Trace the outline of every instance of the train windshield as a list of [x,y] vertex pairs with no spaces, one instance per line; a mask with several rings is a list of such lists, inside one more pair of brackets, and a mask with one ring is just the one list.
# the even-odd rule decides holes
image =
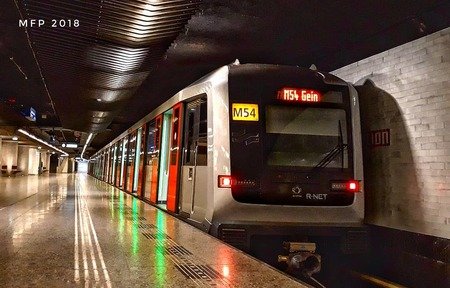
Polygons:
[[337,147],[342,147],[348,144],[346,112],[342,109],[331,109],[291,106],[274,106],[270,105],[266,107],[266,145],[267,165],[272,166],[309,167],[317,167],[324,159],[331,158],[324,168],[348,168],[348,153],[346,149],[338,149],[339,152],[329,157]]

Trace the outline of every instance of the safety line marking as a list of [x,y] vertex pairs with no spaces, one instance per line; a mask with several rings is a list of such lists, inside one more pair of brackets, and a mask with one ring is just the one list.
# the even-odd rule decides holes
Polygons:
[[[111,288],[111,283],[109,275],[98,239],[94,224],[87,204],[86,187],[86,183],[77,179],[75,190],[75,230],[74,253],[74,267],[75,273],[74,278],[75,282],[80,284],[83,279],[84,285],[86,287],[96,286]],[[80,252],[83,260],[83,278],[82,280],[80,275]]]

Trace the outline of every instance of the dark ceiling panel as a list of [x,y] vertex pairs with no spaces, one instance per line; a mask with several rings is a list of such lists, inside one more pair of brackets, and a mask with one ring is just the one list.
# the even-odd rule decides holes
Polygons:
[[[20,9],[23,19],[43,19],[46,24],[41,27],[27,27],[30,38],[50,94],[53,99],[63,127],[86,132],[99,132],[105,130],[119,111],[127,102],[146,78],[197,9],[200,1],[196,0],[162,1],[132,1],[100,0],[94,1],[56,0],[21,0]],[[107,116],[99,118],[92,115],[94,111],[105,112]]]

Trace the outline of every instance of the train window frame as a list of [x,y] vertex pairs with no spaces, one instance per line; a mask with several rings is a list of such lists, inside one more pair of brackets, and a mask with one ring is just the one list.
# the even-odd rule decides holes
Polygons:
[[[207,132],[208,110],[207,104],[208,102],[207,93],[203,93],[188,99],[191,101],[186,101],[185,104],[183,140],[183,152],[182,165],[187,166],[207,166],[208,159],[207,146]],[[202,155],[203,157],[198,158],[198,155]]]
[[[284,155],[277,152],[273,149],[281,139],[290,138],[303,138],[302,142],[309,138],[316,137],[339,137],[339,131],[341,128],[343,142],[347,147],[349,136],[349,131],[347,130],[348,112],[342,108],[318,107],[302,105],[303,106],[297,106],[274,104],[265,105],[265,128],[264,155],[266,165],[272,167],[300,167],[308,169],[313,167],[318,163],[311,165],[295,163],[289,164],[282,164],[282,157],[275,154]],[[328,113],[328,121],[323,121],[322,129],[317,130],[316,125],[308,125],[308,123],[302,128],[301,123],[291,122],[303,116],[301,114],[308,115],[302,120],[311,120],[318,115],[322,117]],[[285,122],[279,128],[276,124],[281,120],[276,116],[281,115],[287,115],[290,114],[294,115],[295,119],[289,120],[289,126],[291,131],[286,130],[288,127]],[[331,168],[348,169],[350,164],[347,150],[343,150],[341,162],[344,163],[342,167],[327,166],[327,168]],[[342,127],[339,125],[336,129],[330,125],[325,125],[330,123],[335,120],[339,121],[336,123],[342,123]],[[306,152],[306,150],[301,149],[296,152],[291,152],[305,156],[309,153],[303,154],[300,151]],[[328,129],[327,133],[316,133],[324,129]],[[293,114],[294,110],[298,110],[299,114]],[[283,125],[284,132],[279,130]],[[270,150],[269,143],[272,143]],[[316,160],[321,160],[319,156]],[[332,145],[328,148],[332,149]],[[275,121],[268,121],[271,119]]]
[[146,133],[146,144],[144,148],[145,152],[144,151],[145,157],[145,165],[151,165],[150,161],[152,161],[154,157],[158,157],[157,141],[155,134],[159,133],[158,132],[158,127],[156,127],[156,119],[154,119],[147,122]]

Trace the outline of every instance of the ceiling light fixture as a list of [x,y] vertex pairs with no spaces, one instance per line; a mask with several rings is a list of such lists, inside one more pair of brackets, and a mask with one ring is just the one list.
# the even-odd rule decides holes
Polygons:
[[12,139],[14,141],[18,141],[18,136],[13,136]]
[[80,156],[82,160],[86,160],[83,157],[85,151],[91,140],[93,136],[93,133],[90,133],[83,148],[82,152]]
[[[27,136],[32,139],[41,143],[53,149],[54,150],[59,152],[62,153],[62,156],[69,156],[69,154],[60,149],[59,149],[47,142],[26,131],[22,129],[18,129],[17,131]],[[37,148],[40,149],[40,147]]]

